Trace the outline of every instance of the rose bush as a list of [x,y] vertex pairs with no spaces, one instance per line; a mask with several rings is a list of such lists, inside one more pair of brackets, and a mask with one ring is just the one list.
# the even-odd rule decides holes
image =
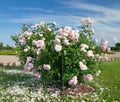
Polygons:
[[100,52],[97,45],[96,46],[95,40],[93,35],[94,31],[91,27],[93,23],[92,19],[86,18],[85,18],[81,20],[81,22],[82,26],[81,26],[80,30],[73,29],[73,28],[69,26],[61,27],[56,27],[56,23],[55,22],[47,24],[46,25],[43,21],[39,24],[31,25],[25,25],[22,33],[12,36],[12,38],[15,42],[15,44],[18,50],[18,55],[20,59],[22,65],[24,65],[24,70],[27,71],[32,71],[35,75],[36,77],[40,78],[44,81],[58,82],[59,83],[63,85],[68,84],[72,85],[76,85],[78,83],[85,81],[91,81],[94,79],[94,75],[97,69],[97,65],[99,58],[99,54]]

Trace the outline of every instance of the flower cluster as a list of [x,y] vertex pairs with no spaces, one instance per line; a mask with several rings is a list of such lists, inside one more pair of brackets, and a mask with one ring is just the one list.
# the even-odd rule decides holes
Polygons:
[[[67,83],[70,85],[75,85],[79,82],[84,81],[92,81],[93,79],[93,74],[95,71],[95,66],[97,62],[96,59],[97,59],[96,55],[99,55],[95,49],[97,46],[94,41],[94,38],[92,38],[92,33],[93,29],[89,27],[93,24],[93,21],[89,18],[85,18],[81,20],[82,28],[81,30],[77,30],[72,28],[73,27],[68,26],[57,28],[55,22],[47,24],[43,23],[45,22],[40,22],[40,24],[36,24],[31,26],[27,26],[27,31],[23,31],[23,33],[12,37],[15,42],[16,42],[16,46],[19,50],[19,56],[22,64],[24,64],[24,70],[27,71],[31,71],[36,74],[35,75],[36,77],[41,78],[44,80],[51,80],[58,81],[63,83]],[[102,46],[103,49],[107,49],[104,43]],[[86,32],[86,29],[90,29],[88,30]]]
[[108,46],[108,42],[106,41],[102,41],[101,45],[100,45],[103,52],[110,52],[111,50]]

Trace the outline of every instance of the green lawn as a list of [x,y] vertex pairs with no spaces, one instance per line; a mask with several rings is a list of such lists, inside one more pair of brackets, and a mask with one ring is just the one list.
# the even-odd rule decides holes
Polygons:
[[14,49],[12,50],[0,50],[0,55],[16,55],[16,50]]
[[[118,100],[118,102],[120,102],[120,61],[115,61],[111,62],[103,63],[102,67],[103,69],[101,75],[99,76],[97,81],[100,82],[98,83],[104,87],[108,88],[109,90],[110,91],[106,91],[110,93],[106,93],[110,95],[108,98],[108,100],[111,100],[108,102],[111,102],[113,100]],[[104,97],[106,97],[105,95]]]
[[39,102],[47,102],[48,100],[51,102],[90,102],[120,102],[120,65],[120,61],[115,61],[111,62],[104,62],[101,67],[102,67],[102,73],[98,76],[96,77],[94,82],[88,83],[96,89],[95,92],[93,92],[90,94],[83,96],[80,98],[67,97],[59,98],[54,98],[48,95],[43,94],[45,93],[39,94],[35,90],[41,87],[42,89],[42,84],[40,84],[40,79],[36,79],[33,75],[29,73],[25,73],[22,71],[22,67],[0,67],[0,102]]

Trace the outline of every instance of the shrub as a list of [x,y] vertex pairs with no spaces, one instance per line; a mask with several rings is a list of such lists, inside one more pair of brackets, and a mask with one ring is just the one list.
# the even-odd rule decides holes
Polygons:
[[46,24],[43,22],[30,26],[31,25],[25,26],[29,28],[27,30],[22,32],[22,34],[17,34],[13,36],[12,37],[12,38],[15,42],[16,46],[18,50],[18,55],[22,64],[24,65],[24,70],[27,71],[32,71],[35,73],[36,77],[40,78],[44,81],[58,82],[59,83],[63,85],[68,84],[68,83],[71,85],[75,85],[79,82],[87,81],[91,81],[93,79],[93,75],[96,71],[97,67],[97,60],[99,60],[100,47],[97,46],[94,39],[93,33],[94,33],[92,28],[90,27],[93,23],[93,21],[88,18],[85,18],[81,20],[81,22],[82,26],[81,26],[80,30],[73,29],[73,28],[69,26],[61,27],[56,27],[56,23],[55,22]]

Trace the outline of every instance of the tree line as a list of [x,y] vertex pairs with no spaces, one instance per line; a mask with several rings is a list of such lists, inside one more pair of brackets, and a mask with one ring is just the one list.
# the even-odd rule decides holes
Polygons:
[[14,48],[9,45],[7,44],[5,47],[4,45],[1,41],[0,44],[0,50],[12,50]]
[[111,47],[111,50],[116,50],[114,51],[119,50],[120,52],[120,43],[116,43],[114,47]]

